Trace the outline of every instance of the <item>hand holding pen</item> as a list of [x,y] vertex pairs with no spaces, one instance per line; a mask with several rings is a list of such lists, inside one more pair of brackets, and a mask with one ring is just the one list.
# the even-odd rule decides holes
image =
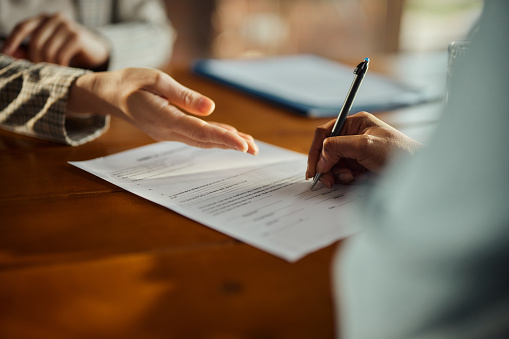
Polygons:
[[[365,58],[355,69],[353,73],[355,74],[354,80],[346,97],[340,112],[332,130],[330,137],[339,136],[342,128],[349,113],[358,91],[366,73],[369,67],[369,58]],[[316,184],[320,178],[321,174],[317,172],[314,177],[311,189],[313,189]]]
[[317,177],[325,186],[330,187],[337,183],[346,184],[372,173],[379,173],[384,167],[395,150],[399,153],[413,154],[422,145],[369,113],[362,112],[346,117],[357,90],[356,81],[360,86],[360,80],[356,77],[339,117],[317,128],[314,138],[309,151],[306,178]]

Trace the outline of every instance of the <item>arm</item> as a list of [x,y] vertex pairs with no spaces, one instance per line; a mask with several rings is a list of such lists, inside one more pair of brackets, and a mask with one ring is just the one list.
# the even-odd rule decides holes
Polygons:
[[[0,87],[2,94],[0,105],[0,127],[18,133],[72,145],[80,145],[101,135],[107,128],[110,114],[120,117],[132,123],[156,140],[168,140],[182,142],[196,147],[234,149],[255,155],[259,151],[251,136],[237,131],[234,127],[220,123],[206,122],[194,116],[206,116],[211,114],[215,106],[212,100],[181,85],[165,73],[152,69],[137,69],[133,68],[112,72],[102,72],[94,73],[81,70],[46,64],[34,64],[24,61],[17,61],[0,54]],[[192,113],[186,115],[182,110]]]

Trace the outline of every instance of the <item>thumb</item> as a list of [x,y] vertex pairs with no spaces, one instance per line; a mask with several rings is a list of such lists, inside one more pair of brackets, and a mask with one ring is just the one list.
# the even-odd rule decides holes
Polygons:
[[215,105],[214,101],[203,95],[184,86],[168,75],[160,72],[158,81],[150,90],[157,94],[166,98],[173,104],[181,108],[190,113],[202,116],[206,116],[211,114],[214,111]]

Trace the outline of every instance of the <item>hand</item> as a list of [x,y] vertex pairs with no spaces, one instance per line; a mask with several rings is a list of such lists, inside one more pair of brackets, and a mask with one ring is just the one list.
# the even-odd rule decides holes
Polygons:
[[340,136],[328,138],[336,120],[332,120],[317,128],[308,156],[308,165],[306,173],[306,179],[314,177],[315,173],[322,173],[320,181],[330,188],[336,183],[348,184],[360,176],[370,172],[380,172],[393,152],[398,150],[412,154],[422,145],[367,112],[361,112],[347,117]]
[[[7,39],[2,49],[2,52],[12,57],[23,58],[35,63],[46,62],[64,66],[70,66],[91,69],[97,69],[106,64],[109,59],[109,51],[108,46],[104,40],[85,28],[65,16],[61,13],[57,13],[50,15],[44,14],[32,17],[16,25],[16,26]],[[22,44],[26,39],[28,42],[28,47],[23,47]]]
[[88,73],[78,78],[70,90],[67,105],[67,109],[73,113],[90,113],[102,115],[111,114],[122,118],[132,123],[156,140],[177,141],[193,146],[204,148],[219,148],[240,150],[254,155],[258,153],[258,148],[251,136],[237,131],[233,126],[205,121],[180,111],[177,106],[192,114],[200,116],[209,116],[215,108],[214,102],[210,99],[181,85],[168,75],[155,69],[130,68],[113,72]]

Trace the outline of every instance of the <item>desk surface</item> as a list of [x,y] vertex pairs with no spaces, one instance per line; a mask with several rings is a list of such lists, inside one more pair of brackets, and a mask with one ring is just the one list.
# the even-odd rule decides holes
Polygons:
[[[114,118],[109,132],[97,140],[79,147],[68,147],[0,131],[0,338],[314,338],[332,338],[334,334],[334,318],[329,268],[337,243],[291,264],[229,237],[125,191],[67,163],[111,154],[153,142],[150,138],[126,122]],[[231,124],[260,140],[307,154],[315,128],[328,120],[300,117],[198,77],[184,70],[169,71],[178,81],[216,100],[216,111],[209,119]],[[427,114],[431,109],[425,105],[413,110],[383,113],[378,117],[408,132],[425,131],[436,123],[436,114]]]

